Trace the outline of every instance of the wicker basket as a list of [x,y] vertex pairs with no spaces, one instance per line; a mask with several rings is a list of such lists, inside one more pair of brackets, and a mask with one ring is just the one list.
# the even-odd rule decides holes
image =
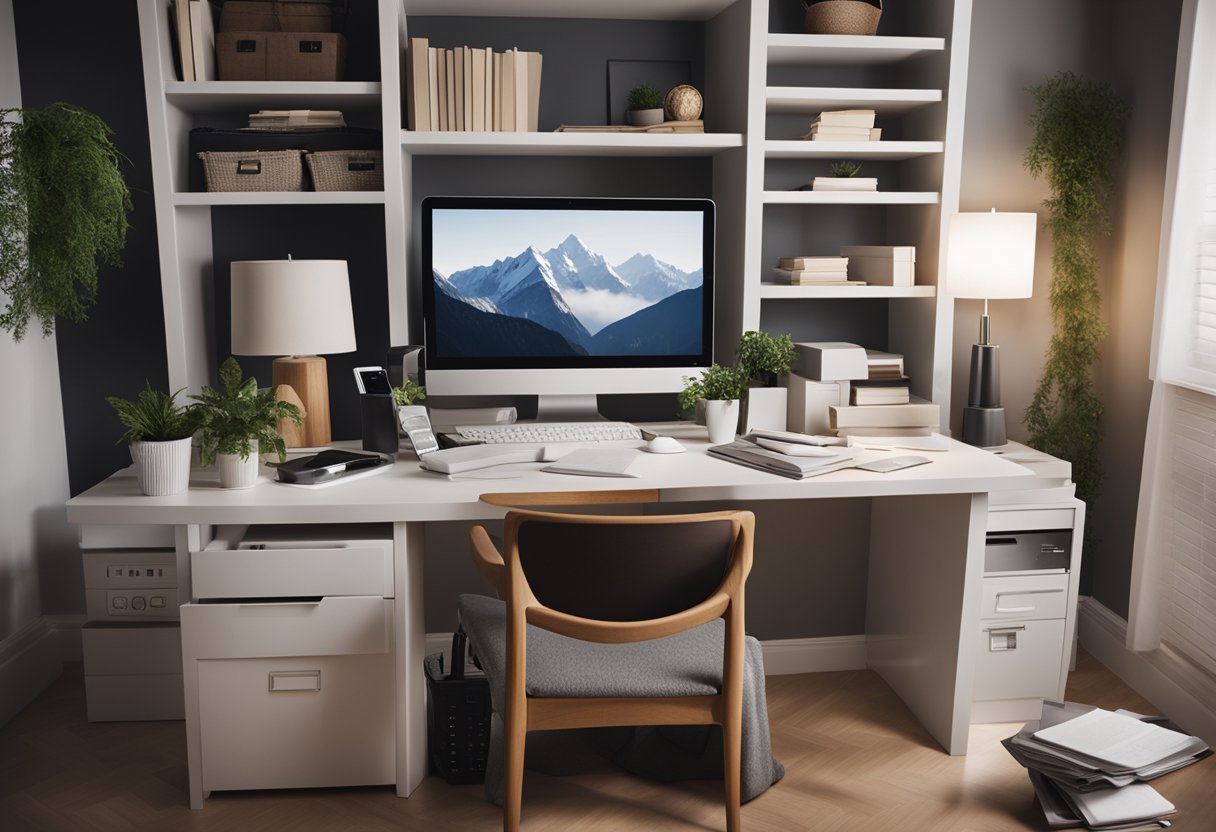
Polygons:
[[303,191],[304,187],[303,164],[301,158],[303,151],[295,149],[270,151],[203,151],[196,155],[202,160],[207,192]]
[[808,5],[805,18],[805,33],[812,34],[856,35],[875,35],[882,10],[882,2],[878,0],[877,6],[863,0],[819,0]]
[[383,154],[377,150],[339,150],[308,153],[306,160],[316,191],[382,191],[384,187]]

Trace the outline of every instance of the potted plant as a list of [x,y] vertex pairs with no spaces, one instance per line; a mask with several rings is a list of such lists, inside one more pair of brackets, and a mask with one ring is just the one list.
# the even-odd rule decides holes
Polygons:
[[698,400],[705,400],[705,418],[711,444],[722,444],[733,440],[738,426],[740,402],[747,388],[747,378],[740,370],[715,363],[701,373],[700,378],[684,377],[685,385],[679,394],[680,409],[688,410],[696,407]]
[[1064,71],[1029,89],[1038,107],[1030,120],[1035,132],[1023,162],[1032,175],[1046,177],[1053,195],[1044,204],[1054,244],[1050,305],[1054,329],[1036,390],[1024,414],[1031,447],[1071,462],[1077,497],[1090,502],[1099,493],[1102,477],[1098,449],[1101,438],[1100,419],[1103,407],[1091,375],[1108,328],[1102,317],[1094,236],[1109,232],[1108,206],[1112,204],[1113,177],[1130,108],[1108,85],[1090,82]]
[[429,436],[430,431],[426,408],[415,403],[426,399],[426,392],[424,387],[407,378],[403,382],[402,386],[392,388],[392,394],[396,408],[400,435],[406,438],[412,447],[414,438],[409,431],[416,431],[422,426],[426,426],[426,431]]
[[82,322],[97,296],[98,260],[120,267],[132,202],[118,162],[122,158],[110,139],[111,131],[100,118],[75,106],[58,102],[43,109],[0,109],[0,292],[7,300],[0,318],[0,327],[21,341],[33,316],[39,320],[44,336],[52,332],[56,317]]
[[804,32],[810,34],[875,35],[882,11],[882,0],[802,0],[806,10],[804,25]]
[[196,401],[199,425],[198,434],[202,464],[206,466],[218,461],[221,488],[249,488],[256,482],[259,453],[275,452],[280,462],[286,459],[285,444],[277,428],[279,420],[286,419],[298,425],[301,420],[299,409],[293,404],[276,399],[274,389],[258,391],[256,378],[243,379],[241,369],[235,358],[229,357],[220,368],[221,390],[205,385],[201,393],[191,397]]
[[652,85],[644,83],[632,89],[628,96],[628,104],[630,123],[636,126],[649,126],[664,122],[663,97],[659,90]]
[[744,434],[756,428],[785,430],[787,421],[786,411],[787,393],[781,378],[790,372],[795,358],[795,347],[790,335],[774,335],[761,331],[748,331],[743,334],[737,349],[738,367],[748,384],[742,406],[741,427]]
[[198,415],[192,406],[180,407],[175,400],[180,390],[172,394],[155,390],[147,383],[134,401],[111,395],[105,399],[115,410],[126,431],[119,440],[128,442],[141,491],[147,496],[167,496],[185,491],[189,484],[191,441],[198,424]]

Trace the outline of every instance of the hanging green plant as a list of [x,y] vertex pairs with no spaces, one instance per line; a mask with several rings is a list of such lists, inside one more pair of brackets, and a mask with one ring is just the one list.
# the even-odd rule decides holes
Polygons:
[[1102,476],[1098,455],[1102,403],[1092,379],[1092,369],[1100,355],[1100,344],[1108,330],[1101,314],[1094,236],[1111,232],[1106,208],[1113,186],[1114,167],[1121,150],[1124,125],[1131,108],[1107,85],[1091,82],[1064,71],[1029,89],[1037,105],[1030,122],[1035,131],[1023,161],[1034,177],[1046,176],[1052,196],[1043,203],[1047,210],[1046,224],[1054,240],[1050,302],[1054,328],[1037,389],[1024,415],[1032,447],[1070,461],[1078,497],[1088,501],[1099,493]]
[[21,341],[32,317],[39,319],[44,336],[51,333],[57,316],[80,323],[96,300],[98,262],[120,267],[132,203],[120,167],[121,155],[111,141],[111,129],[97,116],[70,104],[56,103],[41,109],[0,109],[0,288],[8,302],[0,317],[0,327]]

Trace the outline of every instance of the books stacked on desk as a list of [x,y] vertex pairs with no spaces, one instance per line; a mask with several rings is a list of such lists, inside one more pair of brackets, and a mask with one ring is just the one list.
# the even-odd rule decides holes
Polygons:
[[1166,816],[1175,813],[1175,807],[1146,782],[1210,756],[1211,751],[1201,739],[1155,723],[1162,720],[1122,711],[1113,712],[1081,704],[1044,701],[1040,721],[1027,723],[1018,733],[1001,742],[1009,752],[1027,770],[1049,828],[1082,827],[1098,830],[1160,829]]
[[776,282],[790,285],[841,286],[865,285],[864,281],[850,280],[848,274],[849,258],[840,256],[793,256],[779,258],[778,266],[775,270]]
[[430,47],[428,38],[409,38],[406,56],[406,116],[408,129],[422,131],[462,131],[537,132],[542,68],[542,53],[513,49],[499,53],[491,49],[463,46],[452,48]]
[[829,428],[841,436],[928,436],[938,428],[940,420],[940,409],[938,405],[920,400],[913,400],[910,394],[909,380],[904,374],[903,355],[866,349],[865,356],[867,378],[852,380],[848,405],[829,407]]
[[870,109],[852,109],[846,110],[821,112],[811,123],[809,132],[800,137],[805,140],[816,141],[861,142],[879,141],[881,136],[881,128],[874,127],[876,112]]

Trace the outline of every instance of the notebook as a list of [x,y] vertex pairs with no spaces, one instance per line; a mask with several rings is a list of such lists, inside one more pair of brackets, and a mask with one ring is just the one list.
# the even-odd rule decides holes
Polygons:
[[635,477],[626,471],[641,452],[633,448],[581,448],[573,451],[541,469],[546,472],[588,476],[615,477]]

